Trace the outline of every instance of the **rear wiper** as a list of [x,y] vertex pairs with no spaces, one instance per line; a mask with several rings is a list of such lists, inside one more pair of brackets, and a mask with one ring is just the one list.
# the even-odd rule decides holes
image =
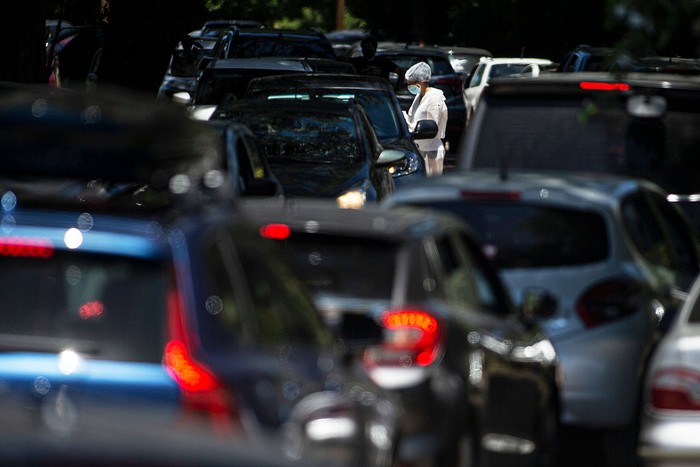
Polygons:
[[20,351],[50,353],[58,353],[62,351],[70,349],[76,352],[91,355],[95,355],[99,353],[99,345],[93,341],[88,341],[65,338],[61,338],[42,336],[35,336],[8,334],[0,334],[0,352]]

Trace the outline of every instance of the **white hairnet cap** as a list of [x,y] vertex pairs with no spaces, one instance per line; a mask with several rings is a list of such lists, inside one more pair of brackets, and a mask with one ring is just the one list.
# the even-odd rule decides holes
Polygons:
[[408,81],[426,82],[430,80],[431,76],[431,68],[427,63],[423,62],[418,62],[412,66],[406,71],[405,75],[405,79]]

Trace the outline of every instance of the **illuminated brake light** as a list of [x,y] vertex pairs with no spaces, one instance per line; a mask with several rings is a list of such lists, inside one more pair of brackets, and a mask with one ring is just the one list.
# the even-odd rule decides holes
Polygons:
[[285,240],[290,236],[291,230],[288,225],[282,224],[268,224],[260,228],[260,233],[262,237],[270,239],[279,240]]
[[673,368],[660,371],[653,375],[650,394],[650,404],[654,409],[671,410],[700,411],[700,397],[698,397],[700,386],[700,373],[694,370],[679,368]]
[[171,337],[165,348],[164,355],[164,365],[169,373],[179,386],[183,398],[182,403],[187,413],[208,416],[215,428],[226,432],[237,431],[241,429],[241,423],[234,403],[220,379],[205,365],[194,358],[190,352],[188,343],[192,340],[186,330],[186,326],[182,315],[181,302],[178,291],[173,287],[168,294],[167,300],[169,332]]
[[581,82],[579,85],[581,89],[586,90],[609,91],[630,91],[630,86],[625,83],[616,83],[594,82]]
[[53,244],[49,239],[37,238],[7,237],[0,237],[0,256],[41,258],[44,259],[50,258],[53,254],[55,249]]
[[461,197],[468,200],[479,201],[520,201],[522,196],[520,192],[512,191],[499,192],[483,191],[463,190],[459,193]]
[[387,311],[382,317],[382,323],[387,331],[383,342],[380,346],[369,348],[365,355],[365,363],[374,366],[401,366],[408,367],[416,364],[423,367],[431,364],[438,358],[441,348],[440,328],[437,319],[428,313],[415,310]]
[[221,386],[218,380],[205,368],[190,357],[184,344],[180,341],[176,340],[172,340],[167,345],[165,351],[165,361],[167,366],[182,389],[193,392],[208,391],[217,389]]

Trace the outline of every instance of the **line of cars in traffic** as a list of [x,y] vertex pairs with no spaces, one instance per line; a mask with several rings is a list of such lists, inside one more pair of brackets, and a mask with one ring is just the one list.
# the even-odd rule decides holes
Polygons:
[[[420,158],[412,165],[413,149],[391,148],[391,140],[410,141],[433,131],[430,126],[409,135],[396,111],[401,96],[379,97],[384,85],[357,76],[304,73],[249,80],[248,92],[216,107],[209,123],[223,132],[225,167],[114,185],[97,180],[62,188],[83,203],[97,195],[140,209],[172,195],[198,206],[202,201],[216,216],[228,217],[211,202],[211,191],[239,195],[272,195],[267,199],[234,203],[237,220],[273,243],[219,232],[214,242],[219,256],[236,258],[219,265],[214,276],[232,278],[229,282],[250,284],[240,292],[249,306],[239,308],[239,293],[227,291],[211,294],[202,303],[208,313],[241,330],[261,366],[277,367],[273,357],[253,345],[270,338],[285,365],[299,347],[286,348],[294,332],[283,329],[284,312],[290,305],[270,282],[288,268],[295,271],[277,281],[308,289],[307,319],[313,312],[319,332],[346,349],[339,359],[317,353],[324,345],[300,333],[299,341],[315,341],[309,352],[338,396],[352,380],[349,399],[302,393],[298,379],[286,374],[283,385],[267,372],[266,380],[247,390],[278,408],[277,417],[244,410],[239,424],[258,434],[259,417],[277,421],[282,458],[316,460],[312,444],[319,441],[321,454],[364,465],[430,461],[433,465],[571,465],[575,460],[557,451],[560,423],[602,429],[606,465],[634,464],[636,446],[644,462],[663,461],[665,455],[694,457],[692,436],[697,371],[683,352],[693,351],[690,337],[697,292],[685,298],[698,271],[698,242],[689,218],[698,192],[693,188],[693,131],[698,85],[692,78],[540,73],[531,66],[516,77],[493,79],[468,123],[456,156],[460,172],[429,180],[420,180]],[[208,351],[200,336],[180,339],[185,345],[165,354],[166,369],[177,379],[203,364],[216,370],[227,366],[218,347]],[[383,174],[375,195],[368,187],[340,183],[334,163],[353,165],[352,130],[361,127],[369,136],[360,143],[370,147],[369,167]],[[202,216],[186,228],[177,221],[167,243],[192,250],[191,237],[209,238],[198,230],[210,224]],[[170,337],[208,329],[214,318],[194,318],[194,327],[168,312]],[[311,118],[313,108],[364,123],[321,127],[322,118]],[[339,192],[309,191],[308,174],[316,171]],[[197,274],[184,279],[188,289],[199,290],[206,269],[214,267],[197,262]],[[36,244],[19,245],[8,240],[4,251],[45,254]],[[351,192],[361,211],[340,209],[334,201]],[[103,299],[86,302],[85,315],[107,313]],[[208,68],[235,68],[247,58],[217,59]],[[262,243],[272,243],[291,254],[292,266]],[[253,363],[243,379],[229,384],[234,390],[255,379]],[[342,367],[357,380],[335,377],[322,369]],[[203,405],[222,412],[221,400]],[[16,218],[10,201],[6,226]],[[258,325],[246,326],[243,316],[253,316]],[[13,195],[25,180],[12,180]],[[92,124],[94,109],[80,117]],[[301,198],[330,197],[329,203]],[[574,176],[560,172],[599,172]]]

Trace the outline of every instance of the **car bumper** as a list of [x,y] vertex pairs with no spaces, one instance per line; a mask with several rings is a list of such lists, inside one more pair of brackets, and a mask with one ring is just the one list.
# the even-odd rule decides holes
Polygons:
[[697,435],[700,431],[700,417],[686,417],[682,418],[657,416],[647,413],[643,416],[637,452],[642,465],[651,467],[672,466],[700,465],[700,439]]

